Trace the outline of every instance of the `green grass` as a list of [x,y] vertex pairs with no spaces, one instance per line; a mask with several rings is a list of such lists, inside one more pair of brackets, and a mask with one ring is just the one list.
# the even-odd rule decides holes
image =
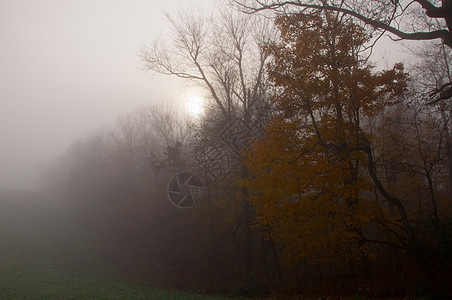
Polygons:
[[2,299],[202,299],[203,297],[180,292],[170,291],[155,287],[150,286],[127,283],[111,276],[104,274],[73,272],[66,270],[60,266],[50,265],[42,265],[26,262],[25,264],[17,258],[10,261],[1,267],[6,267],[7,272],[3,274],[0,279],[0,294]]
[[78,265],[75,261],[66,262],[59,256],[55,256],[50,253],[42,253],[32,245],[25,243],[21,244],[16,242],[15,246],[10,244],[10,248],[3,251],[0,262],[0,294],[2,299],[145,299],[190,298],[191,296],[172,292],[148,286],[128,284],[109,274],[102,274],[98,271],[88,271],[81,261]]
[[32,211],[25,214],[19,213],[8,213],[0,206],[0,299],[163,299],[225,299],[220,297],[211,297],[166,289],[144,283],[130,282],[127,277],[116,273],[109,266],[102,262],[93,255],[89,243],[77,236],[77,231],[57,223],[46,217],[35,218]]
[[129,283],[114,274],[109,274],[109,270],[87,260],[83,261],[58,245],[53,245],[53,249],[47,249],[33,241],[10,238],[7,244],[3,239],[0,255],[0,299],[221,299],[217,297],[209,297],[164,289],[149,285]]

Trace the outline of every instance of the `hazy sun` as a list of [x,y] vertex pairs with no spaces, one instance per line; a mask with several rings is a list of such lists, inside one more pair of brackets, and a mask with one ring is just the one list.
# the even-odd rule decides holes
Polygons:
[[200,116],[203,112],[203,108],[204,102],[202,98],[198,96],[194,95],[190,95],[185,102],[185,106],[187,111],[190,116],[195,117],[195,118]]

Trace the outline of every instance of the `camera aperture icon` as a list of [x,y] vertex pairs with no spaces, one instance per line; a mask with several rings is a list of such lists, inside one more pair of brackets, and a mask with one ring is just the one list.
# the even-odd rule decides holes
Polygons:
[[204,188],[200,179],[196,175],[189,173],[179,173],[171,179],[168,185],[168,198],[172,204],[179,208],[190,208],[196,206],[201,199],[204,192]]

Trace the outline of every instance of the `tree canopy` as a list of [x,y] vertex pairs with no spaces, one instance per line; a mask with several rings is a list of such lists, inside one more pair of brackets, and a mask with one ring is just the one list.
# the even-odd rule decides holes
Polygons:
[[360,251],[365,251],[362,230],[376,216],[371,213],[379,208],[365,197],[371,186],[376,186],[385,197],[398,208],[398,216],[409,236],[411,227],[401,200],[390,194],[378,177],[374,157],[374,144],[368,121],[383,113],[399,101],[406,91],[406,76],[401,65],[395,65],[393,69],[377,72],[365,61],[360,59],[359,50],[369,38],[364,29],[348,19],[341,19],[337,13],[327,11],[308,15],[301,14],[277,18],[276,22],[281,32],[281,41],[267,47],[272,59],[269,69],[269,77],[279,91],[274,101],[279,112],[267,129],[265,137],[255,144],[248,157],[248,166],[253,175],[248,184],[256,193],[253,199],[263,223],[271,228],[275,238],[284,240],[293,255],[298,255],[302,257],[319,255],[323,258],[348,251],[350,255],[356,255]]
[[401,1],[382,1],[376,0],[368,1],[304,0],[287,1],[283,0],[246,0],[242,1],[234,0],[233,2],[237,4],[247,12],[256,12],[266,10],[272,10],[277,12],[292,13],[295,8],[297,12],[308,13],[314,10],[323,10],[332,11],[348,15],[366,24],[389,32],[401,39],[410,40],[424,40],[441,39],[447,46],[452,47],[452,34],[449,29],[452,25],[452,0],[432,1],[427,0]]

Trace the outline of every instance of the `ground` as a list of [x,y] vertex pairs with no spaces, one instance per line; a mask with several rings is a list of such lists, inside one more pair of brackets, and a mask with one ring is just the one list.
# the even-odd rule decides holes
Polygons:
[[130,278],[129,274],[121,274],[110,261],[101,258],[93,245],[88,231],[81,231],[76,222],[71,222],[68,212],[57,204],[35,199],[24,199],[31,195],[24,193],[4,193],[0,194],[0,299],[7,299],[224,299],[220,297],[202,295],[160,287],[148,282],[144,282]]

